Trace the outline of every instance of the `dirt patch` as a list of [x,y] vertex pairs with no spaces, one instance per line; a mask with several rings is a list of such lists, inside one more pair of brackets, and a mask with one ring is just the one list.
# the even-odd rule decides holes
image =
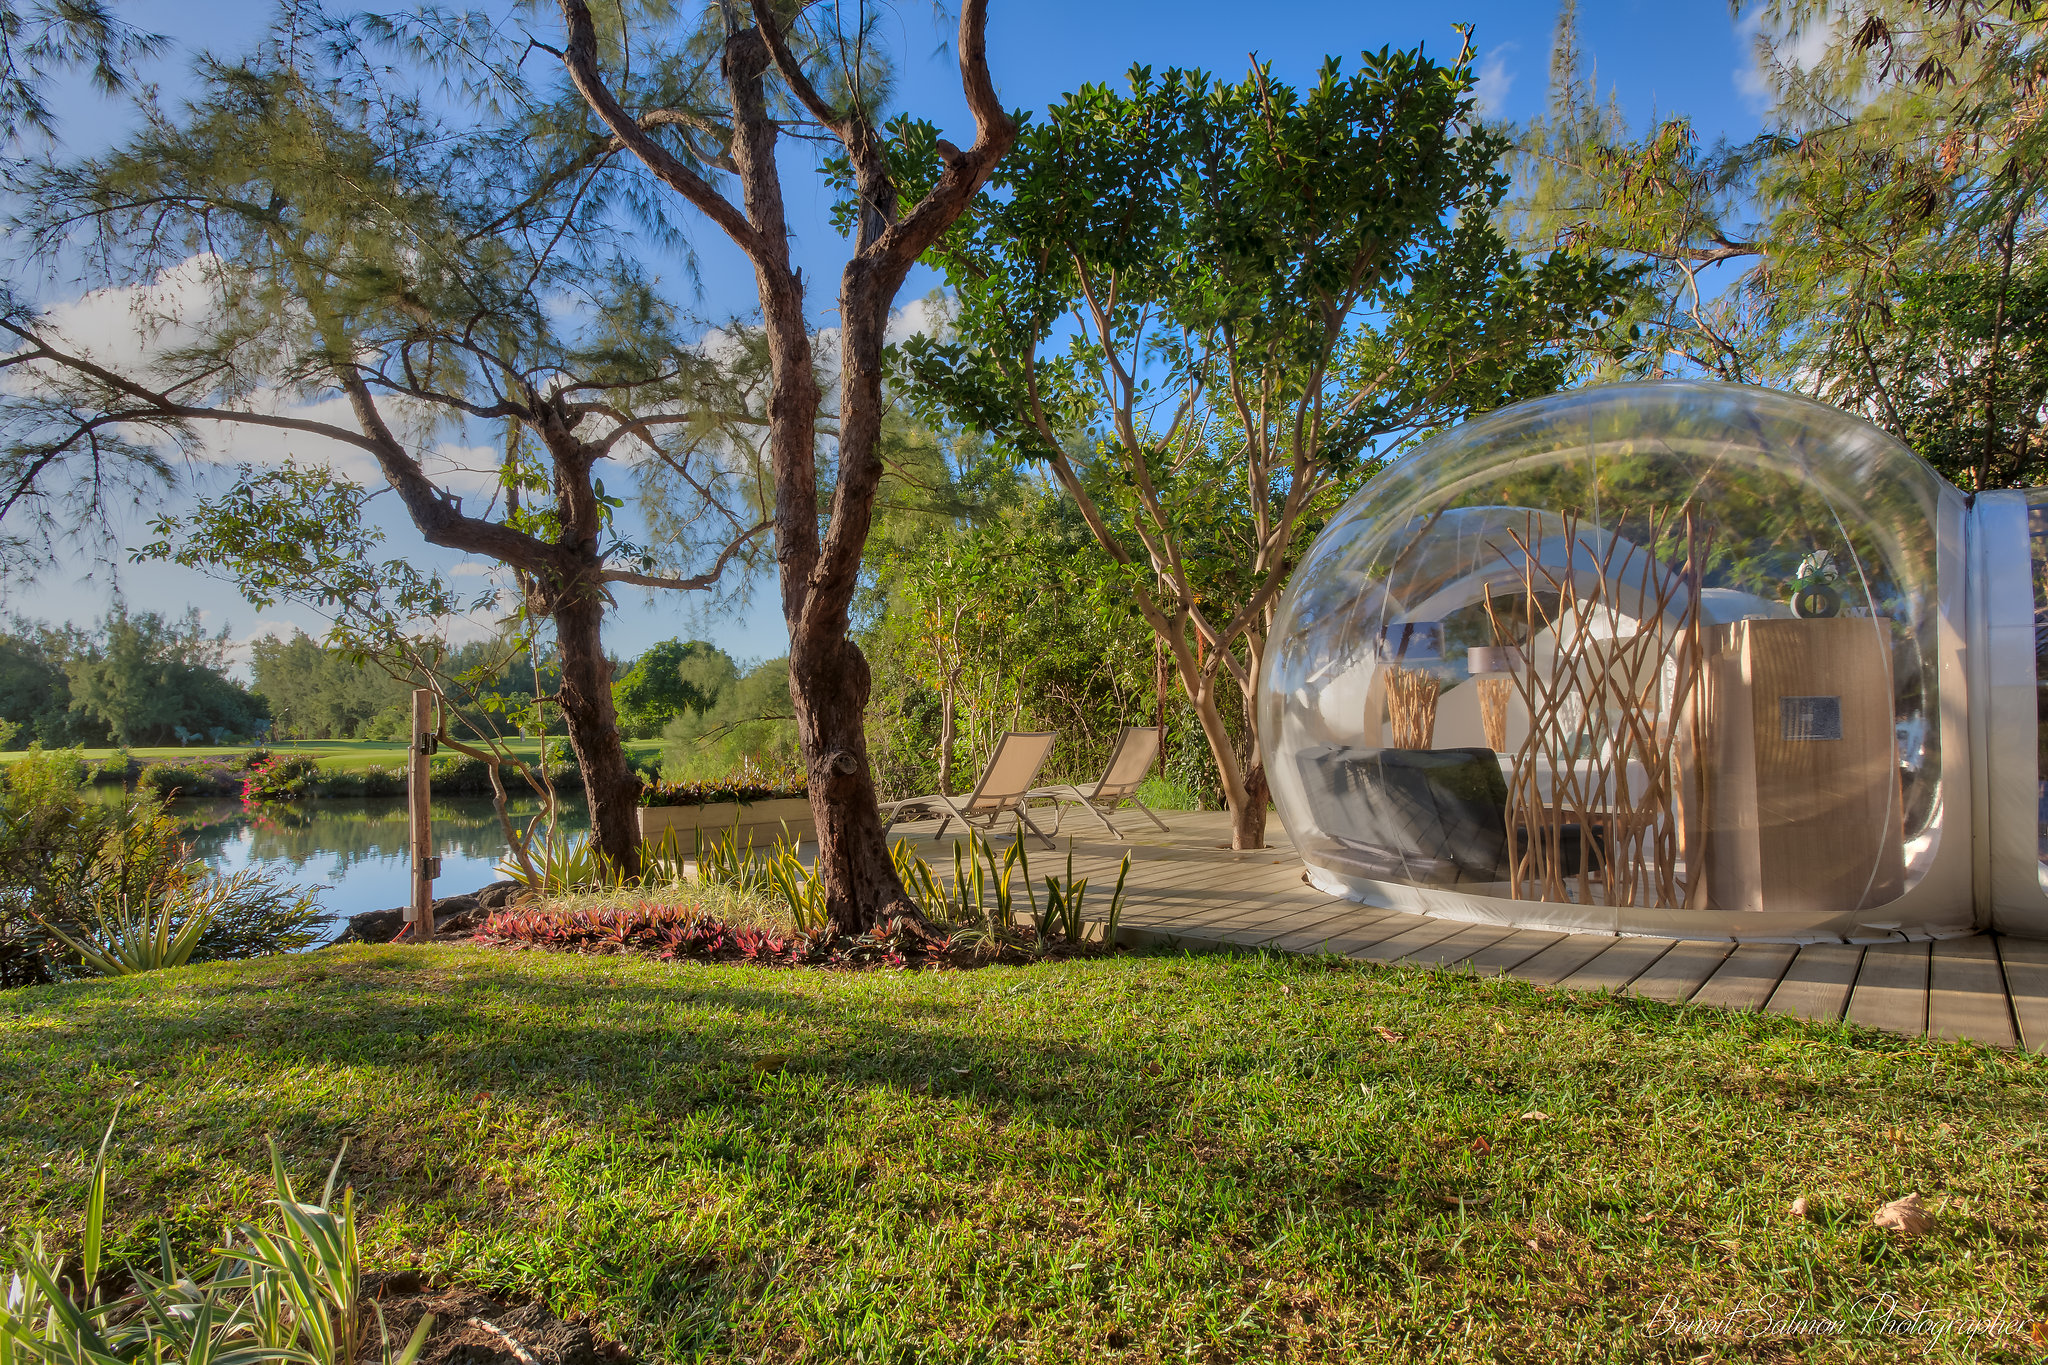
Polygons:
[[[538,1304],[516,1305],[470,1288],[433,1286],[411,1272],[392,1275],[364,1277],[363,1298],[381,1309],[394,1353],[408,1341],[423,1315],[432,1314],[434,1322],[419,1365],[613,1365],[630,1359],[621,1348],[599,1341],[586,1324],[558,1318]],[[377,1365],[383,1355],[372,1314],[359,1365]]]

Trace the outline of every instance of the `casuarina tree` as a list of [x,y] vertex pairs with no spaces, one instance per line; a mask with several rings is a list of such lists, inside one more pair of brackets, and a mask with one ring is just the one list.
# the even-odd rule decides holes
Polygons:
[[1277,597],[1306,542],[1339,499],[1393,450],[1422,433],[1504,402],[1553,390],[1568,378],[1561,342],[1598,325],[1620,298],[1626,277],[1595,259],[1561,250],[1531,265],[1504,241],[1492,217],[1508,183],[1499,165],[1509,143],[1474,119],[1470,42],[1446,65],[1413,50],[1368,53],[1351,73],[1330,59],[1307,89],[1290,88],[1260,64],[1234,85],[1197,72],[1133,70],[1127,94],[1087,86],[1024,131],[988,199],[933,250],[958,297],[955,340],[914,339],[904,347],[909,375],[937,417],[982,433],[1016,457],[1046,465],[1073,500],[1169,658],[1207,738],[1233,818],[1234,847],[1262,847],[1268,791],[1251,704]]
[[[558,54],[590,111],[660,185],[725,234],[753,267],[770,363],[768,447],[781,604],[790,639],[789,684],[819,837],[817,864],[833,926],[851,932],[917,913],[893,871],[881,825],[864,727],[871,678],[867,662],[849,635],[850,614],[882,475],[884,347],[892,305],[911,267],[969,207],[1015,138],[1015,125],[995,94],[985,54],[986,0],[962,0],[955,40],[963,93],[977,132],[964,152],[923,122],[902,118],[882,126],[877,102],[886,85],[865,55],[875,50],[874,14],[864,5],[845,9],[730,0],[706,8],[700,32],[667,42],[659,12],[604,6],[601,18],[582,0],[560,0],[566,36]],[[805,280],[793,261],[783,178],[784,130],[793,127],[826,141],[836,154],[827,170],[848,187],[851,249],[838,290],[836,476],[821,490],[816,434],[822,400]],[[718,77],[690,110],[666,104],[661,75],[695,52]],[[719,153],[709,161],[663,131],[679,125],[697,130]]]
[[[11,384],[0,406],[10,458],[24,466],[190,447],[223,429],[281,432],[302,452],[351,459],[391,492],[423,540],[505,565],[521,612],[554,634],[562,672],[556,704],[585,779],[596,841],[614,867],[638,868],[637,779],[620,741],[601,629],[617,588],[704,589],[766,540],[768,526],[747,485],[722,481],[703,414],[720,409],[718,365],[691,341],[619,228],[629,214],[660,229],[660,215],[627,204],[616,139],[581,120],[553,121],[539,104],[516,117],[450,119],[359,43],[356,26],[288,12],[274,40],[249,61],[202,61],[196,98],[175,113],[144,102],[142,129],[109,153],[75,162],[46,161],[25,175],[13,237],[27,259],[83,261],[97,282],[126,289],[135,309],[133,347],[66,335],[66,313],[15,305],[0,314]],[[182,557],[227,572],[264,596],[332,592],[317,570],[360,571],[332,557],[352,529],[328,523],[320,508],[362,505],[347,474],[273,463],[245,469],[233,492],[202,505]],[[713,529],[692,564],[671,563],[624,535],[602,473],[637,461],[683,468],[706,501],[698,520]]]

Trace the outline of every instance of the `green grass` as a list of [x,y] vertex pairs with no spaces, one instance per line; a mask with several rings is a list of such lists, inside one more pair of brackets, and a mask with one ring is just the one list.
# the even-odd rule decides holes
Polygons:
[[[261,746],[276,754],[307,754],[317,758],[322,768],[334,771],[358,771],[373,766],[400,767],[407,761],[408,747],[406,741],[300,741]],[[160,761],[195,761],[202,758],[228,758],[246,754],[252,746],[194,746],[186,747],[168,746],[132,748],[126,752],[145,763]],[[652,760],[661,754],[662,740],[625,740],[628,757],[638,761]],[[507,747],[528,760],[538,757],[541,740],[515,740]],[[103,762],[118,756],[118,748],[83,749],[83,758],[89,762]],[[27,750],[0,752],[0,768],[22,758]]]
[[[385,946],[0,995],[0,1222],[75,1237],[89,1150],[121,1101],[112,1201],[120,1255],[145,1256],[158,1224],[195,1246],[268,1197],[266,1134],[310,1181],[345,1138],[374,1266],[411,1266],[582,1314],[643,1359],[668,1361],[1789,1360],[2038,1360],[2024,1337],[1964,1338],[1963,1321],[2048,1319],[2048,1058],[1418,972],[1266,957],[1134,957],[965,973],[809,973],[441,948]],[[1840,1336],[1776,1337],[1753,1317],[1743,1338],[1671,1331],[1659,1304],[1693,1318],[1752,1309],[1840,1320]],[[1918,1190],[1941,1220],[1928,1238],[1900,1244],[1868,1225],[1876,1205]],[[1879,1302],[1920,1322],[1950,1335],[1885,1336],[1870,1317]]]

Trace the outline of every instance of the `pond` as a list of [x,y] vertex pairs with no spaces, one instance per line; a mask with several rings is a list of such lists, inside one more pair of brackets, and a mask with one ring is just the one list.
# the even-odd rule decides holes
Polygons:
[[[319,901],[337,933],[349,915],[401,906],[408,900],[410,872],[407,807],[405,798],[327,799],[246,810],[238,801],[221,799],[176,800],[168,808],[188,829],[197,854],[216,870],[231,873],[252,866],[273,869],[286,880],[319,887]],[[508,850],[488,797],[448,797],[432,801],[433,831],[442,866],[435,888],[439,897],[469,892],[501,877],[495,867]],[[579,834],[589,827],[581,797],[565,796],[561,801],[560,828]],[[514,800],[509,808],[522,825],[541,809],[537,799]]]

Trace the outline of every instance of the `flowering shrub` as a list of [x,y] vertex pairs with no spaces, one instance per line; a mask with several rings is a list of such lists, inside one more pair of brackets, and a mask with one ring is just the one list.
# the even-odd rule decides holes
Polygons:
[[318,761],[306,755],[271,756],[266,755],[249,763],[242,780],[241,795],[243,806],[253,808],[263,804],[302,800],[313,795],[318,775]]

